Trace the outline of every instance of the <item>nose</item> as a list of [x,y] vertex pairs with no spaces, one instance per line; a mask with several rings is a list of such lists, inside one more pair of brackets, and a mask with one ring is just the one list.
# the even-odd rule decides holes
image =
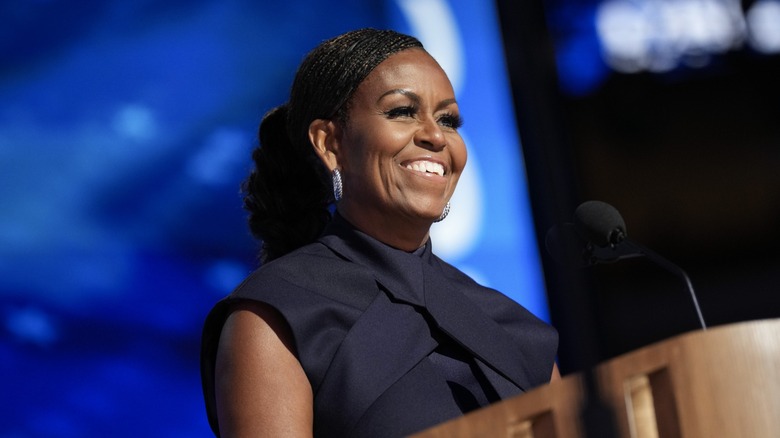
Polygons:
[[436,151],[442,150],[446,145],[446,139],[441,127],[434,118],[430,117],[422,121],[415,137],[415,141],[419,146]]

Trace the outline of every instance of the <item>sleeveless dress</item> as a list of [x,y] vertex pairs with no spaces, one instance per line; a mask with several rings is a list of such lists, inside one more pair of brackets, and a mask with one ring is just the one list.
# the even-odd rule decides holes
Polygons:
[[482,286],[432,253],[430,242],[412,254],[388,246],[353,228],[337,214],[317,241],[262,266],[210,311],[204,326],[201,355],[201,374],[207,412],[212,429],[218,435],[214,386],[215,359],[221,329],[235,302],[250,299],[271,305],[285,318],[291,329],[298,358],[310,382],[314,397],[314,436],[319,437],[397,437],[417,432],[498,400],[509,398],[549,381],[557,348],[557,332],[517,303],[497,291]]

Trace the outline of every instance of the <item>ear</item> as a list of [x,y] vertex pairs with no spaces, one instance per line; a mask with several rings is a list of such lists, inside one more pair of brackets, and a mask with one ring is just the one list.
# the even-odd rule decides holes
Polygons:
[[309,126],[308,136],[315,152],[325,165],[330,171],[339,167],[338,163],[338,159],[340,135],[340,128],[337,123],[331,120],[321,119],[315,119]]

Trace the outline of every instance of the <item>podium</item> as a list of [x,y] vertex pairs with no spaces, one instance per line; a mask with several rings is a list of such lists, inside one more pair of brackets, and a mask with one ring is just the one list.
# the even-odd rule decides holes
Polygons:
[[[603,400],[612,410],[616,432],[619,437],[646,438],[780,437],[780,319],[739,323],[683,334],[620,356],[597,366],[594,373]],[[522,395],[500,402],[416,434],[415,438],[491,437],[536,438],[571,438],[584,437],[580,413],[583,407],[585,380],[582,374],[573,374]]]

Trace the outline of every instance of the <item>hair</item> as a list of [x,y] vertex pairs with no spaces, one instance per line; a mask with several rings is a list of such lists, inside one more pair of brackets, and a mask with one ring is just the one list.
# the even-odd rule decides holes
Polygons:
[[242,185],[244,196],[244,207],[249,213],[248,222],[251,233],[262,242],[260,262],[270,261],[317,239],[331,219],[329,207],[333,200],[331,177],[327,169],[316,154],[308,136],[309,125],[316,119],[334,120],[342,125],[346,124],[352,96],[358,87],[374,68],[393,54],[407,49],[424,47],[416,38],[390,30],[360,29],[326,40],[309,52],[299,67],[292,85],[288,102],[269,111],[264,117],[259,128],[259,146],[251,153],[255,166]]

